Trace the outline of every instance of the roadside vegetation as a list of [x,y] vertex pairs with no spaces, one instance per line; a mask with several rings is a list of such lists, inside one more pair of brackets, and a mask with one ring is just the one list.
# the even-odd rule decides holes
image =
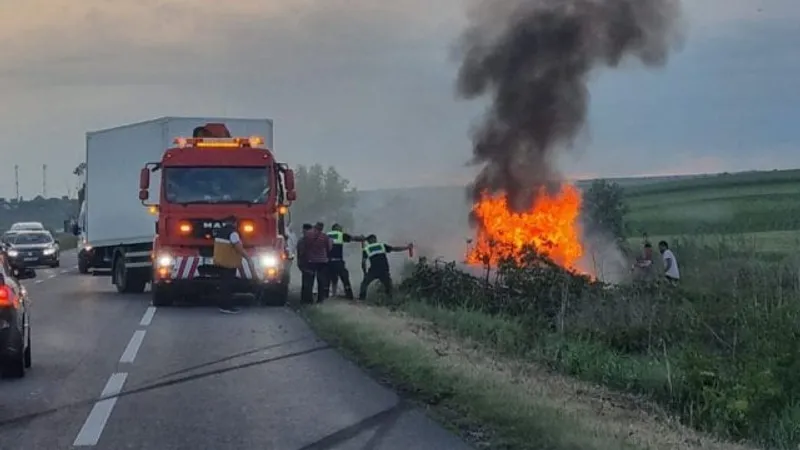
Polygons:
[[[562,270],[531,250],[527,264],[506,264],[481,276],[464,272],[456,264],[422,260],[411,268],[401,286],[402,294],[390,302],[376,295],[377,306],[334,304],[309,310],[314,327],[409,395],[432,406],[440,419],[473,441],[490,448],[731,448],[749,445],[765,448],[796,449],[800,443],[800,263],[796,252],[800,238],[800,202],[787,195],[800,189],[800,171],[780,171],[696,178],[627,187],[601,181],[587,190],[587,220],[602,224],[632,261],[640,250],[642,232],[647,232],[653,245],[665,238],[678,259],[682,278],[679,287],[663,283],[657,275],[611,286]],[[708,438],[709,434],[727,443],[721,444]]]

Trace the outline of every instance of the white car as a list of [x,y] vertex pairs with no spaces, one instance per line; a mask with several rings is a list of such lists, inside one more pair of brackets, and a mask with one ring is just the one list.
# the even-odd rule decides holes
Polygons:
[[11,225],[10,231],[41,231],[46,230],[41,222],[18,222]]

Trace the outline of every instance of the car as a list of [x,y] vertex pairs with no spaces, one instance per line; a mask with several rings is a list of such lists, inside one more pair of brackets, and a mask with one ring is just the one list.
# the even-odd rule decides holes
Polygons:
[[58,242],[48,231],[20,231],[9,237],[7,244],[6,255],[12,268],[19,269],[30,267],[43,266],[56,267],[60,267],[60,252]]
[[19,378],[24,377],[26,369],[30,368],[32,363],[31,344],[30,311],[27,290],[21,285],[20,280],[35,278],[36,274],[34,269],[15,270],[9,265],[5,255],[0,255],[1,260],[0,265],[0,374],[7,378]]
[[33,231],[44,231],[46,230],[41,222],[17,222],[12,225],[9,231],[24,231],[28,230]]

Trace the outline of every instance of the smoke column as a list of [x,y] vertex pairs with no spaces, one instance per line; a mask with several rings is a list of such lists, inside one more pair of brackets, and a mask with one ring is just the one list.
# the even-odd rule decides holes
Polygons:
[[462,63],[458,74],[457,91],[466,100],[490,94],[491,105],[480,125],[473,132],[473,164],[484,166],[471,187],[472,200],[477,200],[482,192],[505,193],[512,208],[519,211],[528,209],[542,186],[551,190],[562,181],[554,162],[558,153],[571,147],[585,124],[589,100],[588,77],[593,69],[604,66],[615,67],[627,56],[636,57],[649,67],[665,65],[673,43],[679,38],[680,0],[485,0],[474,12],[470,25],[461,38],[459,49]]

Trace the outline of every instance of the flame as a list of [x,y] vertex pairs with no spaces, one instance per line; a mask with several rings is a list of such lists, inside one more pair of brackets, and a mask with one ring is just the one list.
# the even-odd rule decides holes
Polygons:
[[472,209],[479,224],[475,241],[468,253],[466,261],[471,264],[484,264],[488,262],[492,267],[505,258],[511,258],[521,262],[523,255],[522,251],[525,246],[532,246],[541,253],[547,256],[557,264],[571,270],[577,270],[576,266],[584,251],[580,238],[578,221],[581,205],[580,191],[575,186],[564,184],[556,194],[550,196],[543,188],[529,211],[522,213],[515,213],[509,208],[506,196],[484,194]]

